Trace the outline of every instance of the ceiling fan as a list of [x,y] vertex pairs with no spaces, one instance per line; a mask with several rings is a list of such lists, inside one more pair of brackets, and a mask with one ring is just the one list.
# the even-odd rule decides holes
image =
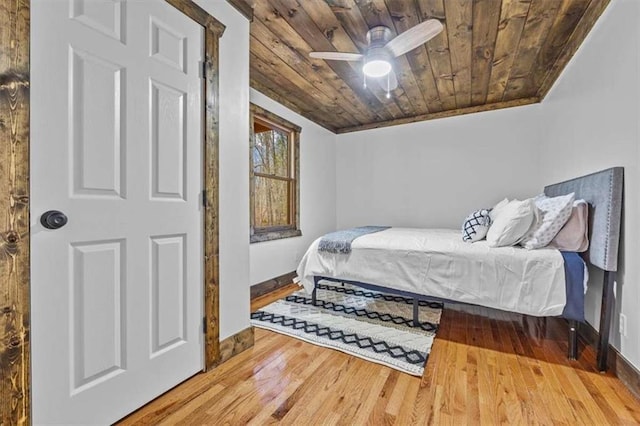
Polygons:
[[367,47],[365,54],[341,52],[310,52],[310,57],[320,59],[346,61],[363,61],[364,86],[366,87],[367,77],[375,79],[382,88],[386,90],[388,99],[390,95],[390,91],[396,88],[398,84],[392,64],[393,58],[397,57],[410,51],[433,38],[443,30],[443,24],[438,19],[430,19],[415,26],[393,38],[391,30],[385,26],[375,26],[366,33]]

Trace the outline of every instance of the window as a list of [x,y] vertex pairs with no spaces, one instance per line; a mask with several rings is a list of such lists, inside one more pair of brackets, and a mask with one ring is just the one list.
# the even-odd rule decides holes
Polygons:
[[299,223],[299,139],[301,128],[251,103],[251,115],[252,131],[250,155],[251,233],[251,243],[300,236]]

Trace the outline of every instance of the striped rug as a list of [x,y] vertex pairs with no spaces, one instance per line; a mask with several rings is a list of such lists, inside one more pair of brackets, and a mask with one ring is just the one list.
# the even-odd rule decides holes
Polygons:
[[439,324],[442,308],[442,303],[422,301],[419,315],[420,327],[412,327],[412,299],[366,290],[356,287],[327,282],[322,282],[318,285],[316,306],[311,305],[311,295],[302,290],[275,302],[251,314],[252,325],[284,334],[318,345],[328,347],[417,376],[422,375]]

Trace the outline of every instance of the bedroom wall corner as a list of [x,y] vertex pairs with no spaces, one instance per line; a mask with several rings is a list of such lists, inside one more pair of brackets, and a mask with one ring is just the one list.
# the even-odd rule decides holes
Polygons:
[[[636,0],[620,0],[611,3],[543,102],[541,110],[541,118],[545,125],[541,130],[541,167],[545,181],[550,183],[615,166],[625,166],[625,181],[623,213],[623,226],[615,306],[610,342],[636,368],[640,367],[640,312],[637,308],[640,298],[640,265],[637,260],[640,256],[640,227],[637,219],[640,214],[640,30],[637,24],[640,20],[640,3]],[[602,274],[593,270],[586,301],[587,322],[598,328],[599,316]],[[619,334],[619,313],[624,313],[627,318],[627,335]]]
[[337,142],[337,209],[338,229],[366,224],[412,227],[459,228],[467,215],[476,209],[491,207],[502,198],[526,198],[540,193],[542,189],[538,167],[538,134],[540,105],[533,105],[338,135]]
[[220,320],[220,341],[248,328],[250,307],[249,298],[249,186],[247,153],[249,145],[249,21],[226,1],[208,0],[196,0],[196,3],[225,25],[226,29],[220,41],[219,73],[220,93],[219,183]]
[[[251,102],[289,121],[302,127],[300,139],[300,224],[303,236],[250,244],[250,284],[256,284],[279,276],[296,269],[308,246],[318,237],[336,229],[336,135],[303,117],[270,98],[251,88],[250,95]],[[248,148],[245,152],[245,163],[249,165]],[[249,230],[249,221],[248,216],[244,226]]]

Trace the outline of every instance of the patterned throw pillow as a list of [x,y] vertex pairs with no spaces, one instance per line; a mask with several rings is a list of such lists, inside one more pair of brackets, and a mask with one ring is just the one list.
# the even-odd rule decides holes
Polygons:
[[491,219],[489,215],[490,209],[482,209],[473,212],[466,218],[462,226],[462,239],[466,242],[475,242],[484,239],[491,224]]
[[528,249],[535,249],[547,246],[570,218],[576,193],[569,193],[571,194],[555,197],[549,197],[542,195],[535,199],[535,203],[541,214],[541,218],[538,222],[521,241],[519,244]]

